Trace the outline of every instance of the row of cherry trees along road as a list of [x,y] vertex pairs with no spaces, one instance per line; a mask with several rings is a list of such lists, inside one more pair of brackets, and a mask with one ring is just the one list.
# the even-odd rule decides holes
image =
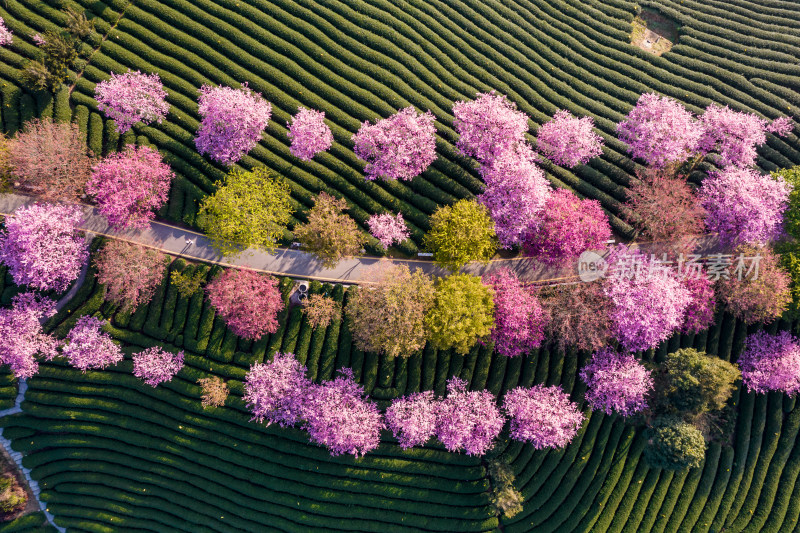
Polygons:
[[[597,352],[584,372],[591,406],[628,415],[646,408],[651,388],[649,372],[630,355],[606,348],[615,339],[624,353],[650,349],[677,331],[700,331],[710,326],[718,300],[747,323],[774,321],[790,302],[789,279],[766,244],[782,235],[784,211],[791,202],[796,208],[796,171],[767,177],[754,170],[755,150],[769,132],[789,134],[793,124],[786,118],[769,123],[755,116],[711,105],[699,120],[673,100],[646,93],[618,129],[634,156],[651,165],[631,191],[632,210],[647,235],[682,241],[678,238],[707,226],[743,254],[762,257],[759,278],[722,278],[714,285],[707,275],[682,276],[622,247],[612,255],[612,272],[623,272],[625,261],[637,264],[634,276],[614,275],[602,282],[534,291],[506,271],[483,279],[459,273],[435,282],[420,273],[391,267],[375,273],[375,288],[359,291],[345,311],[353,318],[354,338],[363,350],[408,357],[428,341],[440,348],[467,352],[478,340],[491,337],[499,353],[511,357],[525,354],[546,340]],[[461,152],[478,160],[487,186],[478,203],[464,200],[435,212],[426,240],[439,262],[455,270],[471,259],[488,259],[495,251],[495,238],[505,247],[519,246],[547,262],[563,262],[602,244],[611,235],[607,218],[596,201],[581,200],[567,190],[551,190],[525,137],[529,119],[504,97],[490,93],[453,105]],[[92,163],[74,125],[34,121],[8,143],[6,169],[23,188],[52,200],[73,200],[85,192],[94,197],[100,211],[117,227],[146,225],[166,199],[172,174],[154,149],[134,146]],[[76,229],[81,215],[73,205],[42,204],[21,208],[8,222],[0,243],[0,257],[18,284],[40,290],[64,290],[77,276],[88,251]],[[272,246],[290,216],[289,187],[260,168],[248,173],[235,169],[201,208],[201,218],[221,251],[234,251],[247,244]],[[98,322],[85,322],[62,343],[43,334],[38,321],[52,310],[50,302],[29,293],[19,297],[3,315],[7,337],[19,339],[0,350],[0,358],[22,377],[36,372],[36,357],[66,356],[79,368],[101,368],[118,360],[107,342],[80,355],[79,346],[103,339]],[[353,139],[357,155],[367,160],[367,178],[412,179],[435,159],[433,115],[408,108],[375,124],[365,123]],[[250,89],[201,88],[198,149],[224,164],[233,164],[257,143],[269,119],[270,105]],[[208,299],[235,334],[255,339],[275,329],[282,304],[274,279],[249,272],[228,271],[205,287]],[[97,269],[112,301],[134,307],[148,301],[163,273],[163,259],[156,252],[112,241],[101,250]],[[158,76],[127,72],[97,86],[99,106],[125,130],[137,122],[159,121],[169,110]],[[796,391],[800,353],[794,337],[754,338],[741,362],[744,383],[751,389]],[[295,235],[324,260],[332,263],[364,242],[353,220],[343,213],[345,202],[321,193],[305,224],[295,228]],[[560,112],[537,132],[538,150],[557,163],[571,166],[584,163],[602,150],[590,120]],[[570,403],[553,402],[555,391],[524,391],[503,402],[515,436],[532,434],[513,422],[525,414],[539,429],[563,420],[577,421],[573,429],[547,429],[563,437],[548,445],[563,446],[579,425]],[[332,140],[322,113],[302,109],[289,125],[293,154],[306,159],[329,147]],[[436,414],[437,437],[449,448],[478,453],[487,449],[503,421],[486,430],[466,419],[458,424]],[[356,432],[356,425],[378,433],[383,421],[365,425],[356,415],[305,399],[319,411],[301,416],[314,441],[330,445],[333,452],[364,453],[369,446],[333,447],[334,436],[320,436],[310,420],[315,415],[323,428],[332,426],[323,417],[339,417],[337,426]],[[153,349],[136,355],[134,371],[154,386],[180,369],[181,356]],[[369,225],[386,246],[408,236],[398,217],[384,213]],[[721,170],[709,175],[697,195],[681,176],[708,155]],[[319,298],[305,309],[322,321],[333,309],[332,303]],[[534,396],[547,394],[556,412],[542,419]],[[329,386],[360,398],[347,374]],[[483,445],[464,445],[450,430],[481,437]],[[692,432],[679,423],[653,424],[653,430]],[[453,382],[450,397],[479,398]],[[311,397],[342,398],[322,386]],[[785,230],[793,236],[797,227],[790,208]],[[402,441],[397,414],[386,420]],[[711,364],[695,357],[692,368],[705,369]],[[376,411],[355,401],[357,414]],[[732,372],[719,371],[721,388]],[[416,396],[409,405],[425,403]]]

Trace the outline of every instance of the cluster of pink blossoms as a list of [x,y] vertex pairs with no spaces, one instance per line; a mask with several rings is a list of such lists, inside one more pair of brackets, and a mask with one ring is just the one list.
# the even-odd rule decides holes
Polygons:
[[169,165],[163,162],[159,152],[147,146],[137,146],[128,145],[124,151],[112,153],[96,164],[93,168],[91,176],[86,186],[86,193],[95,197],[100,213],[106,217],[113,228],[146,228],[158,209],[167,202],[171,182],[175,177]]
[[291,120],[288,126],[288,137],[291,142],[290,151],[292,155],[303,160],[310,160],[318,153],[328,150],[333,142],[333,136],[330,128],[324,121],[325,113],[301,107]]
[[[476,100],[456,102],[453,107],[454,123],[459,136],[457,147],[463,155],[475,157],[481,164],[480,172],[486,184],[485,190],[477,199],[489,210],[501,248],[509,248],[527,244],[528,250],[550,262],[559,262],[592,247],[597,240],[604,241],[610,233],[607,218],[597,202],[581,204],[576,197],[574,203],[561,194],[553,193],[543,171],[535,164],[536,156],[524,137],[528,127],[528,117],[503,95],[491,93],[478,93]],[[558,164],[572,167],[602,153],[602,139],[592,131],[593,121],[590,117],[578,118],[563,110],[557,113],[552,121],[542,126],[538,133],[539,150]],[[547,202],[554,202],[552,211]]]
[[435,435],[448,451],[457,451],[464,450],[467,455],[484,455],[492,446],[494,440],[503,428],[505,420],[497,406],[495,397],[488,391],[468,391],[466,381],[453,376],[447,383],[447,397],[440,402],[437,411]]
[[681,280],[684,286],[688,291],[690,299],[685,311],[685,315],[683,323],[680,330],[685,333],[697,333],[706,329],[713,323],[716,304],[716,296],[712,280],[704,271],[698,277],[685,277]]
[[568,189],[557,189],[547,199],[539,227],[528,234],[525,240],[526,252],[546,262],[558,263],[578,257],[583,251],[602,248],[611,236],[611,230],[608,218],[597,200],[580,199]]
[[486,184],[485,190],[478,198],[478,202],[486,206],[495,225],[495,231],[502,248],[510,248],[521,244],[525,236],[538,228],[542,212],[552,191],[543,171],[534,163],[535,155],[528,143],[520,143],[502,152],[481,167],[480,172]]
[[311,383],[306,376],[306,368],[290,353],[276,353],[271,361],[254,364],[246,375],[244,386],[245,393],[243,399],[253,415],[252,421],[264,422],[268,425],[276,423],[284,427],[294,426],[300,422],[300,413],[305,400],[306,393]]
[[541,345],[545,335],[544,329],[547,322],[547,316],[538,300],[531,290],[523,286],[513,272],[507,268],[503,268],[484,276],[483,282],[494,289],[495,317],[495,324],[491,334],[498,353],[510,357],[526,354]]
[[585,397],[592,409],[600,410],[610,415],[616,412],[625,417],[648,408],[646,398],[653,388],[653,380],[649,371],[632,354],[620,354],[609,348],[604,348],[594,354],[590,363],[581,370],[580,375],[587,386]]
[[635,157],[643,160],[653,167],[660,168],[669,163],[685,161],[695,150],[702,131],[693,115],[678,102],[668,97],[652,93],[645,93],[640,96],[635,107],[630,111],[625,120],[618,124],[617,129],[620,140],[629,145],[631,154]]
[[89,369],[103,369],[109,366],[113,366],[124,358],[120,347],[114,343],[110,336],[102,331],[103,322],[95,317],[86,315],[81,317],[67,335],[67,341],[62,350],[62,355],[67,358],[72,366],[84,372]]
[[373,180],[377,178],[409,180],[423,172],[436,159],[435,146],[435,116],[429,111],[418,114],[413,107],[408,107],[385,119],[379,120],[374,125],[367,122],[362,123],[360,129],[352,138],[356,155],[367,162],[365,170],[367,180]]
[[95,98],[98,103],[98,108],[109,118],[115,120],[118,133],[123,133],[129,130],[135,123],[140,122],[146,125],[155,122],[161,123],[169,110],[169,105],[166,101],[167,94],[164,89],[158,74],[144,74],[139,71],[134,72],[130,71],[123,74],[112,74],[110,79],[97,84],[95,88]]
[[79,206],[41,203],[19,207],[5,222],[6,232],[0,236],[0,261],[7,265],[15,283],[44,291],[53,290],[60,292],[66,290],[71,282],[77,278],[84,263],[88,257],[88,250],[84,239],[75,228],[84,218]]
[[556,164],[570,168],[587,163],[591,158],[601,155],[603,143],[601,137],[593,132],[594,120],[590,117],[575,118],[568,110],[559,110],[551,121],[542,125],[537,132],[537,144],[540,152]]
[[12,32],[6,26],[4,20],[0,17],[0,46],[5,46],[11,44],[13,37]]
[[703,154],[714,152],[718,155],[718,164],[723,167],[732,165],[739,166],[749,166],[754,164],[757,154],[756,148],[766,142],[766,133],[770,132],[780,136],[785,135],[792,131],[793,125],[790,118],[784,117],[775,120],[771,124],[754,114],[734,111],[727,106],[722,107],[712,103],[704,112],[699,121],[702,133],[697,144],[697,150]]
[[743,383],[749,391],[757,393],[766,393],[772,391],[781,391],[792,396],[800,392],[800,340],[786,331],[781,331],[776,336],[760,331],[746,338],[746,347],[738,361],[742,374]]
[[713,172],[704,179],[699,191],[700,200],[707,213],[706,223],[709,230],[719,233],[721,239],[724,243],[733,245],[742,243],[755,244],[764,244],[779,237],[782,232],[783,214],[787,207],[792,187],[782,178],[763,174],[754,169],[739,167],[729,167],[717,172]]
[[698,120],[675,99],[653,93],[646,93],[641,96],[624,121],[620,122],[617,127],[620,140],[629,145],[629,150],[633,157],[642,159],[652,166],[660,169],[669,163],[679,163],[695,155],[705,155],[713,152],[717,154],[715,161],[720,167],[737,166],[749,166],[754,163],[757,155],[756,148],[766,142],[766,133],[784,136],[794,131],[794,123],[790,117],[780,117],[770,122],[751,113],[739,112],[711,103]]
[[33,293],[21,293],[14,297],[11,308],[0,309],[0,363],[7,365],[17,378],[31,378],[38,370],[38,364],[35,358],[41,356],[49,360],[57,356],[60,342],[53,337],[44,333],[42,329],[42,321],[55,313],[55,302]]
[[347,368],[340,370],[340,375],[333,380],[318,384],[312,384],[308,389],[301,409],[304,429],[308,432],[312,442],[325,446],[329,449],[332,455],[351,454],[357,457],[376,449],[380,443],[380,433],[385,427],[381,413],[375,403],[370,401],[363,396],[364,390],[354,379],[352,369]]
[[200,90],[199,107],[198,112],[203,117],[195,141],[196,147],[201,154],[207,154],[213,159],[224,165],[231,165],[235,163],[256,146],[271,117],[272,105],[244,84],[242,89],[221,86],[215,87],[204,85]]
[[[686,310],[691,301],[691,296],[687,288],[673,271],[665,269],[661,270],[657,269],[650,258],[642,256],[638,262],[640,267],[633,276],[622,273],[625,267],[620,260],[612,264],[611,269],[619,269],[618,275],[613,275],[605,282],[605,292],[613,304],[609,314],[611,319],[615,336],[626,351],[638,351],[650,349],[667,339],[677,329],[683,325]],[[625,258],[636,258],[638,254],[631,254]]]
[[410,232],[400,212],[395,216],[388,214],[377,214],[370,217],[367,222],[371,235],[377,239],[385,249],[395,243],[400,243],[409,238]]
[[143,380],[147,384],[154,387],[163,382],[168,382],[180,371],[184,364],[184,352],[172,353],[156,346],[144,350],[133,355],[133,372],[135,376]]
[[583,414],[560,386],[549,386],[537,385],[530,388],[516,387],[504,396],[503,409],[511,419],[510,434],[513,439],[531,443],[535,449],[552,448],[563,448],[575,437],[585,418]]
[[227,269],[204,287],[206,296],[216,312],[236,335],[248,339],[257,339],[268,333],[274,333],[278,327],[277,313],[284,308],[283,298],[278,287],[278,280],[274,277],[243,269]]
[[465,156],[474,157],[483,164],[489,162],[517,144],[524,142],[528,126],[528,118],[526,114],[518,110],[515,103],[509,101],[505,95],[497,95],[492,91],[488,93],[478,93],[475,99],[470,101],[459,101],[453,104],[454,125],[459,135],[456,147]]
[[437,413],[439,402],[434,397],[434,392],[430,390],[395,399],[385,413],[387,427],[399,441],[399,445],[404,449],[423,445],[434,435],[436,428]]

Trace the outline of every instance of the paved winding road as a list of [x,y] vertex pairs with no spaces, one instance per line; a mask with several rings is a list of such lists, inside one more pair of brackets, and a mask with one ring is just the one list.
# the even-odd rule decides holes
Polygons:
[[[297,250],[278,248],[272,253],[254,247],[234,256],[222,256],[214,250],[208,238],[193,231],[160,222],[153,222],[145,230],[113,230],[103,216],[90,206],[83,206],[86,217],[81,229],[96,234],[145,245],[178,256],[228,266],[244,267],[271,274],[331,282],[359,284],[364,282],[371,267],[386,259],[367,256],[348,257],[342,260],[333,268],[325,268],[314,255]],[[506,259],[495,259],[486,264],[472,263],[462,268],[462,272],[480,275],[501,267],[511,268],[521,280],[546,284],[568,283],[578,281],[576,264],[561,268],[548,266],[528,257]],[[437,266],[430,260],[416,260],[390,259],[394,264],[405,264],[411,269],[420,269],[429,275],[441,277],[450,273],[445,269]],[[0,199],[0,214],[7,215],[22,205],[35,202],[35,198],[14,194],[1,194]],[[702,236],[697,242],[701,249],[707,251],[714,248],[716,239]]]

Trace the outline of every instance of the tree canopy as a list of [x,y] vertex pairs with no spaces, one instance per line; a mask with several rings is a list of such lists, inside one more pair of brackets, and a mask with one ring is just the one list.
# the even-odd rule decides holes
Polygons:
[[214,184],[219,188],[214,194],[205,198],[201,204],[198,216],[198,222],[211,240],[214,247],[222,254],[231,254],[238,253],[251,246],[257,246],[272,250],[283,233],[293,211],[289,187],[283,179],[272,177],[266,167],[258,167],[249,172],[233,168],[224,182],[219,181]]
[[425,325],[432,343],[441,350],[454,348],[457,353],[466,354],[479,339],[490,335],[494,322],[494,290],[482,283],[480,278],[466,274],[455,274],[437,280],[433,306],[425,317]]
[[454,271],[460,268],[470,261],[488,261],[494,255],[497,245],[493,221],[485,207],[472,200],[463,199],[450,206],[440,206],[431,217],[431,228],[424,238],[424,244],[434,255],[434,259],[437,264]]

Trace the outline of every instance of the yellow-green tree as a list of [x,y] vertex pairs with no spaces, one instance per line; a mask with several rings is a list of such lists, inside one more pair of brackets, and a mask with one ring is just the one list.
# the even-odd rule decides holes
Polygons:
[[367,277],[372,283],[361,287],[349,296],[346,311],[351,320],[351,329],[354,343],[360,350],[372,352],[383,352],[390,356],[400,356],[407,357],[424,347],[426,339],[424,320],[433,303],[434,284],[430,278],[419,270],[415,270],[413,275],[405,265],[381,265]]
[[424,238],[424,246],[434,254],[434,259],[437,264],[454,271],[460,268],[470,261],[488,261],[495,253],[497,246],[494,224],[486,208],[475,201],[463,199],[451,206],[442,206],[431,216],[431,228]]
[[789,204],[784,213],[784,229],[791,238],[779,243],[776,247],[776,251],[780,254],[780,265],[791,277],[790,289],[792,298],[789,308],[790,318],[800,317],[800,164],[790,168],[780,170],[772,173],[773,177],[781,177],[793,187],[789,197]]
[[308,223],[297,226],[294,230],[295,237],[303,246],[305,250],[317,256],[325,266],[330,268],[334,266],[344,257],[358,254],[366,241],[366,237],[359,229],[355,221],[342,211],[348,207],[346,201],[321,192],[318,196],[313,207],[308,214]]
[[253,245],[268,249],[274,248],[277,240],[281,237],[293,211],[289,187],[284,180],[273,177],[265,167],[258,167],[249,172],[232,169],[224,182],[220,181],[214,183],[218,188],[215,194],[204,199],[199,209],[198,222],[211,240],[214,247],[222,254],[236,254]]
[[452,348],[462,355],[468,353],[478,340],[490,334],[494,323],[494,290],[483,284],[480,278],[467,274],[456,274],[437,280],[433,306],[424,319],[429,338],[433,345],[442,350]]

